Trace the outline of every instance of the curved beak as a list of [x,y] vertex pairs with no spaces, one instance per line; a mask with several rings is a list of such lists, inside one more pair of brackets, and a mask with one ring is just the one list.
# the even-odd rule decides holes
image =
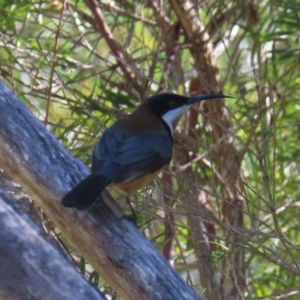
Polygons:
[[226,95],[220,94],[202,94],[204,95],[200,95],[191,97],[188,98],[188,104],[190,105],[196,102],[200,102],[201,101],[210,99],[225,98],[234,98],[234,97]]

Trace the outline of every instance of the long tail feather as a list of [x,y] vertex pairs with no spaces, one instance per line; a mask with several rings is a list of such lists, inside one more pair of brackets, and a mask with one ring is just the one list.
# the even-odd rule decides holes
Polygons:
[[70,207],[74,207],[79,210],[83,210],[87,209],[91,205],[110,182],[110,181],[103,177],[91,174],[81,182],[63,197],[61,202],[63,206]]

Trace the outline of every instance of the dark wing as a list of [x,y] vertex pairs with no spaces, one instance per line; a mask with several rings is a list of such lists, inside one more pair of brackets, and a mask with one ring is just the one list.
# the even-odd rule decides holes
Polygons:
[[165,165],[169,164],[172,154],[172,135],[166,130],[165,130],[158,134],[155,132],[148,132],[142,137],[138,135],[131,136],[123,130],[116,130],[113,125],[103,135],[101,139],[95,147],[93,155],[93,162],[92,173],[103,176],[115,183],[118,183],[137,178],[143,175],[157,171]]

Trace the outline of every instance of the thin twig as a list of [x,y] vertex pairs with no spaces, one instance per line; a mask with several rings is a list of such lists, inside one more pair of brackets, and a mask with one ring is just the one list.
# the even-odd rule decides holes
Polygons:
[[57,55],[59,42],[59,36],[63,20],[64,12],[66,8],[67,0],[64,0],[60,15],[60,17],[58,27],[56,33],[55,40],[54,53],[53,62],[50,73],[48,95],[47,100],[47,104],[45,118],[44,122],[45,126],[47,125],[48,121],[50,107],[51,97],[51,93],[53,81],[54,72],[56,64]]

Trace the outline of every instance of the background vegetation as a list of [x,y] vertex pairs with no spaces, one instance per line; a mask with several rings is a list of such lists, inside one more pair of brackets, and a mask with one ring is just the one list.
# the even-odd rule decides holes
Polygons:
[[[133,200],[138,217],[138,226],[201,296],[211,289],[217,294],[205,294],[208,299],[299,299],[300,274],[299,195],[300,176],[298,167],[300,148],[299,98],[300,74],[299,40],[300,36],[300,0],[246,1],[237,0],[229,1],[152,1],[128,0],[106,1],[51,1],[19,0],[14,2],[2,0],[0,26],[0,75],[32,111],[72,154],[88,165],[93,147],[103,131],[125,113],[130,113],[143,98],[159,92],[173,92],[186,95],[221,91],[236,98],[221,102],[214,101],[194,108],[180,125],[174,139],[175,148],[173,164],[150,186],[136,195]],[[47,232],[56,238],[86,276],[113,297],[117,298],[114,292],[64,238],[58,229],[43,221]],[[123,196],[112,190],[124,209],[128,209]]]

